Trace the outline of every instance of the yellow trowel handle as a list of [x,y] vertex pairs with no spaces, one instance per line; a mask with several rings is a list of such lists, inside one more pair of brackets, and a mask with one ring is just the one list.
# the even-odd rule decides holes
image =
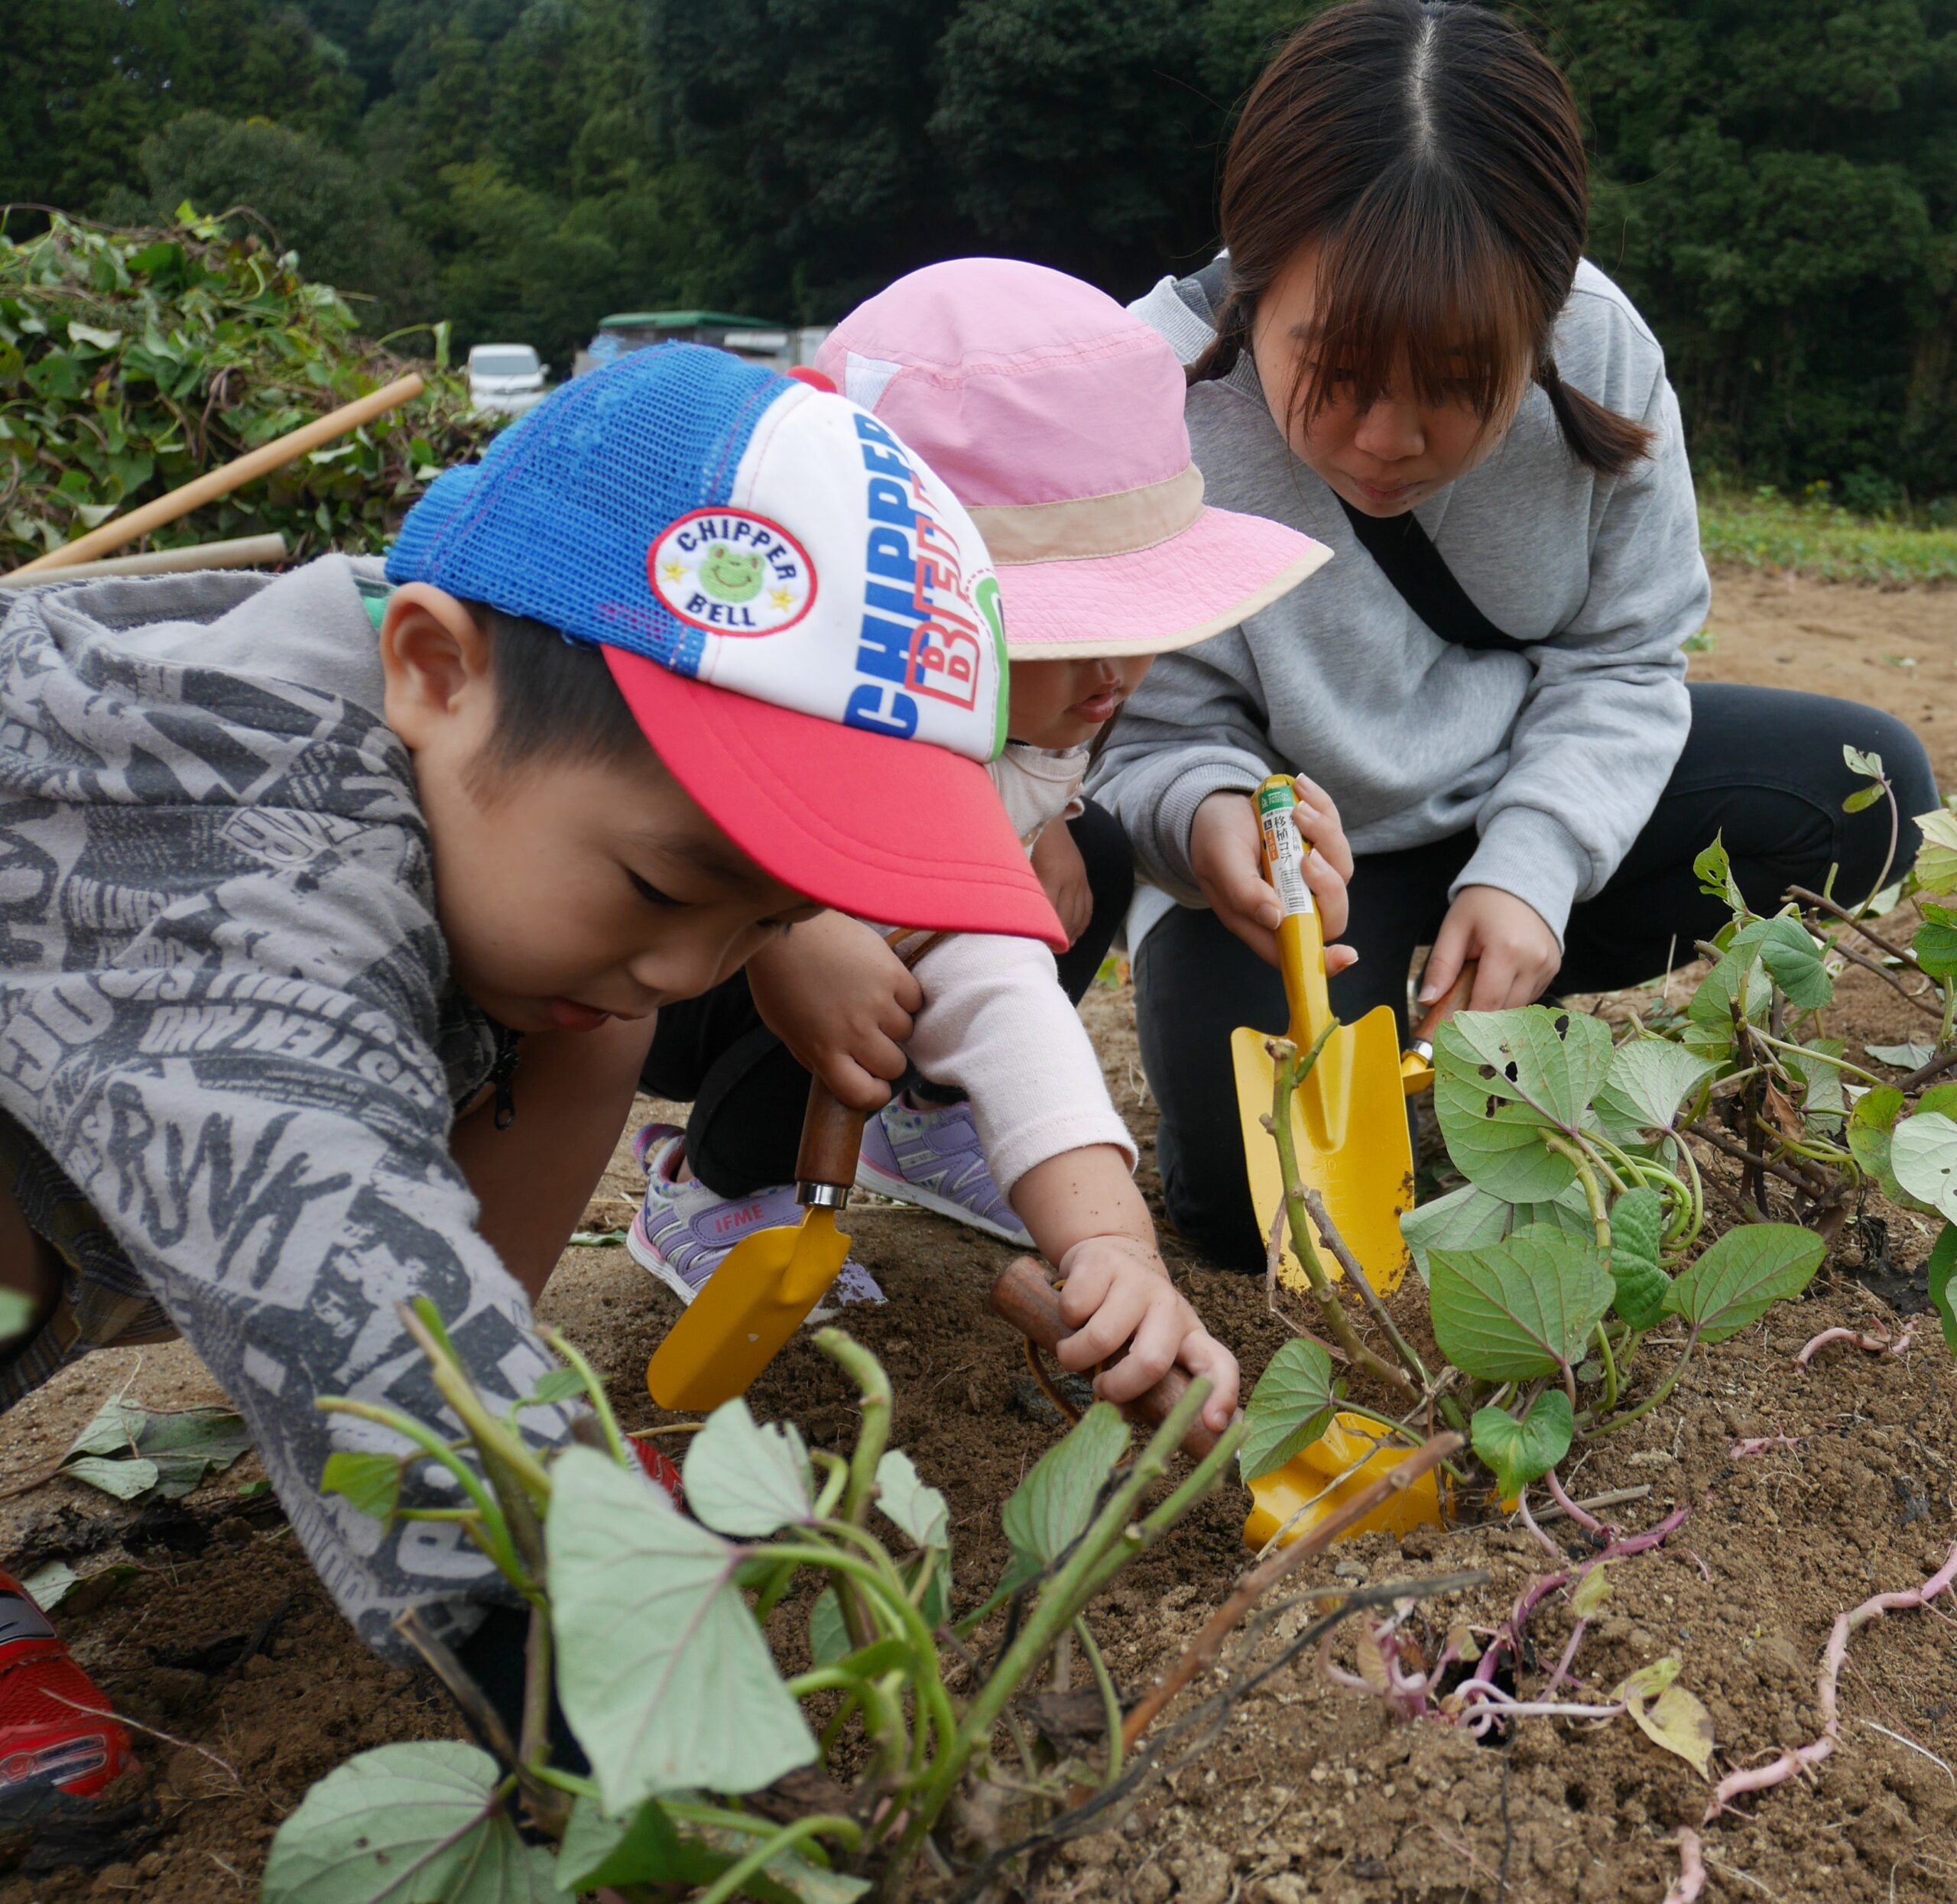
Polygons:
[[1264,780],[1255,796],[1267,877],[1277,893],[1283,913],[1277,931],[1281,971],[1290,1015],[1288,1036],[1302,1053],[1310,1049],[1333,1020],[1329,997],[1322,924],[1312,893],[1303,877],[1301,861],[1310,847],[1296,823],[1297,799],[1293,783],[1288,776],[1274,775]]

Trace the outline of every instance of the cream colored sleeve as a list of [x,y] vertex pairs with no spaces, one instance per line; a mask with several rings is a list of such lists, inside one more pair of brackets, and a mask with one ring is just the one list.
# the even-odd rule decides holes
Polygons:
[[931,948],[914,968],[926,997],[907,1049],[917,1067],[932,1082],[962,1088],[971,1101],[977,1132],[995,1182],[1006,1195],[1032,1167],[1064,1152],[1098,1144],[1112,1144],[1134,1168],[1138,1148],[1112,1104],[1085,1027],[1059,984],[1052,953],[1034,939],[962,934]]

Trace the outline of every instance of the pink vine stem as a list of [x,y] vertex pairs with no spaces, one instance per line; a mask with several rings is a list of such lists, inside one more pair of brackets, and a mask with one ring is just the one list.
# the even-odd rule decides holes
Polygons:
[[1900,1356],[1908,1351],[1920,1317],[1910,1317],[1894,1336],[1861,1332],[1844,1327],[1832,1328],[1817,1335],[1794,1356],[1796,1367],[1807,1367],[1812,1357],[1823,1348],[1837,1343],[1846,1343],[1869,1353]]
[[1798,1447],[1809,1436],[1781,1434],[1746,1439],[1733,1442],[1728,1451],[1728,1459],[1735,1461],[1764,1452],[1779,1446]]
[[1835,1618],[1818,1676],[1818,1701],[1823,1721],[1820,1735],[1809,1743],[1783,1753],[1767,1764],[1730,1773],[1714,1789],[1703,1822],[1709,1823],[1728,1808],[1733,1799],[1748,1792],[1770,1789],[1819,1764],[1832,1753],[1839,1738],[1839,1683],[1850,1638],[1860,1627],[1893,1611],[1922,1609],[1957,1582],[1957,1542],[1954,1543],[1942,1568],[1917,1588],[1874,1596]]
[[[1677,1508],[1650,1529],[1637,1536],[1614,1536],[1594,1558],[1579,1565],[1536,1577],[1519,1597],[1511,1613],[1491,1640],[1472,1676],[1459,1682],[1446,1703],[1460,1718],[1480,1732],[1500,1713],[1494,1712],[1475,1726],[1476,1711],[1493,1707],[1520,1717],[1527,1711],[1495,1684],[1494,1676],[1505,1655],[1521,1658],[1524,1630],[1534,1611],[1553,1594],[1580,1580],[1596,1568],[1661,1546],[1688,1519],[1689,1505]],[[1600,1716],[1588,1708],[1568,1711],[1568,1716]]]
[[1593,1533],[1607,1536],[1615,1532],[1569,1497],[1553,1468],[1550,1468],[1543,1477],[1553,1499],[1569,1519]]
[[1681,1828],[1676,1837],[1680,1864],[1680,1876],[1667,1893],[1663,1904],[1695,1904],[1702,1894],[1707,1879],[1698,1834],[1689,1828]]

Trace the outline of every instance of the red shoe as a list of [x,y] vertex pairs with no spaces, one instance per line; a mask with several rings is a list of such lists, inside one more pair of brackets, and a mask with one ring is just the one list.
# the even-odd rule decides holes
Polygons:
[[648,1479],[665,1490],[676,1507],[683,1508],[684,1496],[680,1471],[670,1458],[647,1440],[630,1439],[629,1443],[641,1469]]
[[0,1792],[46,1785],[83,1798],[99,1793],[135,1763],[128,1735],[109,1714],[109,1701],[73,1658],[37,1605],[13,1578],[0,1572]]

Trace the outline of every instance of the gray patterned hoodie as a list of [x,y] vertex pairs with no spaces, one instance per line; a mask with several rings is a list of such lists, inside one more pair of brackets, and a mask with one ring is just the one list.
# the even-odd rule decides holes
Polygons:
[[[432,1297],[476,1377],[498,1402],[525,1393],[549,1365],[521,1291],[474,1228],[476,1204],[447,1147],[454,1106],[480,1091],[498,1057],[498,1030],[451,987],[411,757],[381,718],[381,670],[357,564],[329,556],[277,579],[219,574],[59,584],[16,598],[0,629],[0,1107],[89,1202],[140,1278],[240,1408],[307,1555],[368,1643],[390,1649],[393,1617],[417,1605],[453,1637],[474,1623],[469,1604],[507,1597],[488,1563],[452,1523],[398,1523],[387,1531],[317,1485],[331,1451],[399,1446],[381,1429],[313,1409],[317,1396],[350,1395],[434,1418],[440,1405],[394,1306],[412,1295]],[[404,1504],[453,1504],[433,1468],[411,1474]],[[553,1437],[566,1426],[553,1409],[525,1418]]]

